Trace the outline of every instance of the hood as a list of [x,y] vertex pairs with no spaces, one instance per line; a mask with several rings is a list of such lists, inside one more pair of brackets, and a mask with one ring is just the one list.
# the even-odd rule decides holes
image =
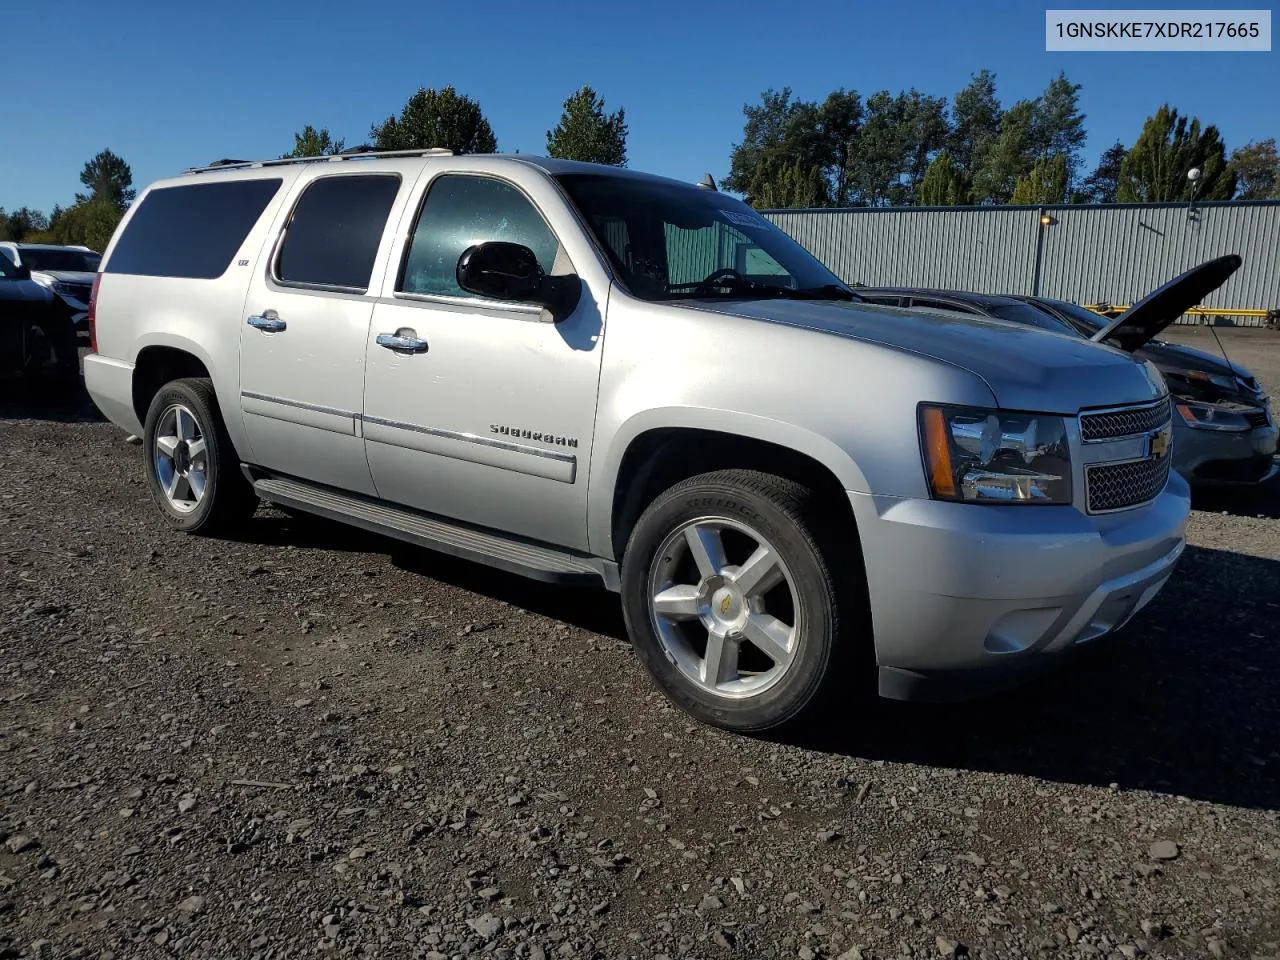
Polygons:
[[1133,354],[1139,360],[1149,360],[1157,366],[1165,377],[1172,394],[1206,402],[1232,401],[1258,405],[1266,400],[1266,392],[1254,375],[1246,369],[1223,358],[1188,346],[1161,341],[1149,343]]
[[35,302],[48,303],[52,301],[52,294],[47,288],[31,280],[16,280],[0,278],[0,304],[16,302]]
[[1071,335],[1054,333],[1020,324],[945,311],[892,307],[844,301],[799,301],[770,298],[750,301],[684,301],[680,305],[690,309],[781,324],[829,335],[897,349],[963,369],[983,380],[1003,408],[1074,415],[1080,408],[1143,402],[1163,396],[1166,388],[1152,370],[1126,353]]
[[94,272],[55,270],[40,270],[32,270],[33,276],[47,277],[52,280],[79,285],[91,285],[96,275]]
[[1189,309],[1201,303],[1207,295],[1222,285],[1242,264],[1241,256],[1233,254],[1211,260],[1189,270],[1147,295],[1091,337],[1096,342],[1113,342],[1122,349],[1132,352],[1150,341]]

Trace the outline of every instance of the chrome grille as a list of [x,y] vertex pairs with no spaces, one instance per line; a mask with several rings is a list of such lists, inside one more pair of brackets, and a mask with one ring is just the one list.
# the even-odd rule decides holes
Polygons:
[[1166,399],[1148,406],[1081,414],[1080,419],[1081,438],[1085,442],[1096,442],[1146,434],[1161,428],[1171,417],[1170,402]]
[[1089,511],[1093,513],[1124,509],[1151,501],[1163,491],[1168,479],[1170,468],[1170,457],[1166,456],[1158,460],[1151,459],[1089,466],[1086,471]]

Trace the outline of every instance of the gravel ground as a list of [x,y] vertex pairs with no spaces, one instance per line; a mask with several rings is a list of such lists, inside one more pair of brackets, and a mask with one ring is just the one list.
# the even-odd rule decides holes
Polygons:
[[[886,704],[855,711],[805,740],[748,739],[694,725],[653,690],[627,647],[613,597],[543,587],[321,522],[262,509],[243,540],[213,541],[168,533],[143,484],[139,450],[85,407],[0,411],[0,957],[752,957],[1280,957],[1280,652],[1276,649],[1280,575],[1280,491],[1196,511],[1186,558],[1162,595],[1121,638],[1038,684],[998,698],[948,708]],[[1280,336],[1232,334],[1226,346],[1280,394]]]

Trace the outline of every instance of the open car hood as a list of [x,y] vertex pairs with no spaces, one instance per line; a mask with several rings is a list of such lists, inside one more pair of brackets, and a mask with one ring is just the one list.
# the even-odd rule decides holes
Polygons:
[[1240,255],[1231,254],[1208,261],[1187,271],[1144,297],[1092,336],[1091,340],[1103,343],[1111,341],[1124,350],[1132,353],[1154,338],[1189,309],[1201,303],[1207,295],[1222,285],[1243,264]]

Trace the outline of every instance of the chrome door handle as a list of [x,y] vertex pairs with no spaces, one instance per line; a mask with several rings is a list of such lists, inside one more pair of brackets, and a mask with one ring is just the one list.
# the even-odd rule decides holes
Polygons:
[[394,351],[400,351],[416,353],[426,352],[429,344],[423,339],[418,338],[412,330],[402,329],[393,334],[384,333],[377,335],[376,341],[378,345]]
[[277,316],[271,315],[254,315],[247,318],[248,325],[267,332],[279,332],[286,329],[286,323]]

